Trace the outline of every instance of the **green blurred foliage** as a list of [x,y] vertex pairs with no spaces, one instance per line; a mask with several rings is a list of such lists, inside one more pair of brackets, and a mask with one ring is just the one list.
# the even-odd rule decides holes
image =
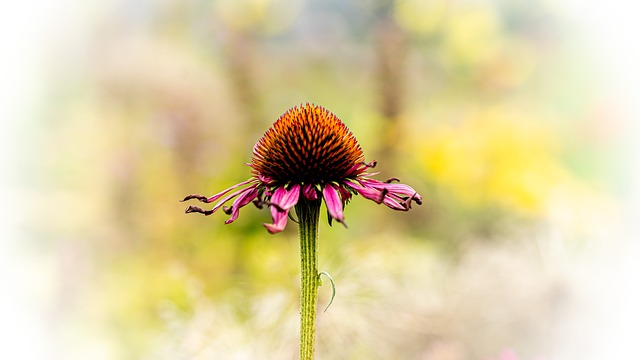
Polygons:
[[[426,202],[408,213],[395,213],[356,196],[345,211],[350,229],[321,227],[320,269],[330,271],[338,282],[338,300],[350,304],[351,316],[336,303],[331,310],[348,317],[348,325],[330,317],[344,330],[320,327],[320,346],[329,358],[395,358],[409,348],[412,353],[447,351],[473,358],[493,354],[512,338],[504,331],[492,339],[477,339],[454,329],[461,324],[436,316],[435,323],[424,320],[429,332],[406,339],[398,327],[381,354],[375,346],[385,336],[383,330],[359,337],[362,327],[385,327],[376,301],[399,310],[406,294],[384,294],[380,290],[401,288],[440,303],[437,292],[447,286],[445,278],[431,281],[410,274],[422,265],[431,272],[456,272],[455,263],[478,241],[528,242],[559,201],[571,209],[576,199],[593,204],[610,204],[585,178],[578,177],[567,159],[577,159],[566,147],[575,141],[576,117],[583,116],[574,107],[555,107],[556,93],[580,102],[570,95],[582,84],[557,82],[553,75],[571,66],[555,15],[545,2],[357,1],[217,1],[169,1],[139,5],[126,1],[103,4],[90,37],[95,42],[82,65],[60,76],[41,146],[46,180],[40,185],[51,206],[39,227],[44,249],[55,249],[60,266],[61,302],[58,309],[72,324],[60,325],[71,344],[101,342],[104,358],[135,359],[164,350],[180,353],[209,345],[170,345],[189,335],[189,320],[208,314],[205,304],[224,304],[223,324],[230,333],[244,327],[251,344],[254,329],[269,332],[276,344],[263,345],[286,358],[295,353],[298,254],[295,222],[282,234],[270,237],[260,224],[269,220],[268,212],[246,207],[233,225],[224,226],[225,215],[184,216],[179,199],[190,193],[212,194],[251,176],[248,166],[254,141],[289,107],[308,101],[326,106],[347,124],[361,143],[369,160],[378,159],[381,180],[395,176],[417,188]],[[276,293],[275,322],[256,323],[261,304]],[[66,261],[77,261],[78,273],[70,277],[64,272]],[[192,324],[195,333],[223,335]],[[321,334],[334,331],[346,337],[341,340]],[[584,160],[595,174],[601,164]],[[339,345],[347,356],[327,350]],[[376,312],[368,326],[366,310]],[[321,302],[331,294],[321,289]],[[80,358],[83,350],[68,350]],[[100,340],[89,338],[99,329]]]

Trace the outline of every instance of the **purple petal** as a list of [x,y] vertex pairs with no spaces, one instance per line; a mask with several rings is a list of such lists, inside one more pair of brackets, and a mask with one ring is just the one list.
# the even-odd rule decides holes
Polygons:
[[367,199],[371,200],[379,204],[383,202],[384,198],[384,196],[383,192],[376,189],[370,188],[362,187],[360,188],[356,188],[356,191],[361,195]]
[[282,210],[288,210],[297,204],[300,194],[300,184],[294,184],[288,192],[284,186],[277,188],[272,196],[270,200],[271,204],[276,206]]
[[271,194],[270,203],[270,208],[273,224],[263,224],[271,234],[274,234],[282,231],[286,226],[289,210],[298,203],[301,187],[299,184],[295,184],[288,190],[283,186],[279,187]]
[[273,223],[271,224],[264,223],[263,226],[270,232],[268,233],[274,234],[283,231],[286,226],[287,221],[288,217],[288,210],[283,211],[274,206],[270,206],[272,218]]
[[314,185],[312,184],[307,184],[303,186],[302,192],[304,197],[308,200],[315,200],[318,198],[318,194],[316,189]]
[[344,219],[344,215],[342,209],[343,205],[338,192],[335,187],[331,184],[327,184],[323,190],[323,196],[330,216],[335,219],[339,222],[343,223]]
[[410,186],[404,184],[384,183],[384,184],[383,188],[392,193],[399,195],[403,195],[407,196],[412,197],[418,193]]
[[258,180],[263,183],[268,185],[272,183],[273,179],[269,177],[261,174],[258,174]]
[[193,194],[186,197],[181,201],[186,201],[190,199],[196,198],[202,202],[209,203],[213,202],[217,200],[232,190],[239,187],[256,181],[256,179],[255,178],[251,178],[247,180],[232,186],[232,187],[226,189],[219,193],[207,198],[207,197],[201,195]]
[[381,191],[374,188],[362,186],[356,183],[347,180],[346,184],[355,190],[361,195],[365,198],[373,201],[379,204],[384,200],[384,195]]
[[[206,215],[210,215],[214,213],[222,207],[227,202],[233,198],[241,194],[245,193],[245,194],[254,192],[255,190],[255,195],[253,195],[252,199],[257,196],[257,189],[259,184],[256,183],[247,188],[238,190],[228,195],[222,199],[210,210],[204,210],[197,207],[191,206],[184,212],[189,213],[198,212]],[[229,191],[239,186],[240,184],[234,186],[211,198],[218,197],[222,194],[225,194]],[[232,213],[232,209],[230,208],[224,211],[230,214]],[[201,201],[208,202],[201,199]]]
[[344,186],[338,186],[338,190],[343,203],[343,204],[347,202],[351,199],[352,195]]
[[228,224],[236,220],[239,214],[239,209],[254,200],[257,197],[258,191],[256,187],[245,189],[245,192],[240,195],[233,203],[231,207],[231,217],[225,221],[225,224]]
[[365,198],[375,201],[377,203],[383,203],[390,208],[394,210],[406,211],[410,209],[412,200],[419,204],[422,204],[422,197],[410,186],[403,184],[384,182],[378,180],[367,178],[358,179],[359,183],[351,182],[345,183],[354,189]]
[[390,208],[394,210],[404,211],[408,211],[411,207],[407,203],[402,200],[398,200],[388,196],[385,196],[383,203]]
[[212,213],[215,212],[227,202],[233,198],[245,192],[249,189],[257,189],[257,185],[254,185],[249,188],[243,189],[236,191],[231,194],[227,195],[226,197],[222,199],[213,207],[212,212]]

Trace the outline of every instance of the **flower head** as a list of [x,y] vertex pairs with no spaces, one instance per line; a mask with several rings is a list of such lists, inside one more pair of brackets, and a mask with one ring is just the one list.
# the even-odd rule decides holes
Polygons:
[[[231,223],[238,217],[240,208],[252,202],[259,208],[269,206],[273,222],[264,225],[270,233],[277,233],[285,228],[290,209],[301,201],[325,201],[330,223],[332,219],[344,224],[343,208],[355,193],[379,204],[383,203],[392,209],[406,211],[411,208],[412,200],[421,205],[422,197],[410,186],[398,183],[396,177],[383,182],[369,177],[378,173],[367,173],[368,169],[375,166],[377,162],[365,163],[363,154],[358,142],[342,121],[322,107],[307,103],[289,110],[279,118],[254,146],[251,166],[253,177],[210,197],[194,194],[187,196],[183,200],[197,199],[205,203],[218,202],[212,209],[207,210],[190,205],[185,212],[209,215],[221,208],[231,217],[224,223]],[[231,206],[223,206],[234,198]]]

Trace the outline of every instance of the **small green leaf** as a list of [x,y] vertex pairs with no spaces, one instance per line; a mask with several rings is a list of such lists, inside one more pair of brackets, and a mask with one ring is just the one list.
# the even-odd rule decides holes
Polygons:
[[318,274],[318,280],[319,286],[323,286],[323,282],[321,278],[321,275],[325,275],[330,281],[332,286],[332,295],[330,300],[327,306],[324,311],[325,313],[329,307],[332,303],[335,297],[336,293],[336,287],[335,283],[333,279],[328,273],[323,271]]

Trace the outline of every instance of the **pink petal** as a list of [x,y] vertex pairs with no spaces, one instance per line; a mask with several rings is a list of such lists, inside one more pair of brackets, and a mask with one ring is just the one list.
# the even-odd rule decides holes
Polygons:
[[384,196],[381,191],[374,188],[366,187],[357,184],[349,181],[345,183],[354,189],[361,195],[365,198],[373,201],[379,204],[382,203]]
[[361,188],[356,188],[356,190],[360,195],[379,204],[383,202],[384,198],[384,196],[383,192],[376,189],[375,189],[363,187]]
[[408,205],[404,204],[403,205],[404,201],[399,201],[388,196],[385,196],[383,203],[390,208],[394,210],[404,211],[408,211],[410,207]]
[[406,199],[409,208],[412,200],[416,201],[419,205],[422,204],[422,197],[411,187],[407,185],[403,184],[396,184],[384,183],[384,187],[388,192],[390,194],[396,197]]
[[[255,181],[256,180],[254,177],[243,182],[237,184],[225,190],[206,199],[205,203],[210,203],[215,201],[223,196],[232,190],[239,187],[250,183]],[[233,196],[229,197],[232,198]]]
[[254,200],[257,196],[258,192],[257,188],[253,187],[244,190],[246,191],[240,195],[233,203],[231,207],[231,211],[232,213],[230,218],[224,222],[228,224],[236,220],[239,214],[239,209]]
[[264,223],[263,226],[270,232],[268,233],[274,234],[283,231],[286,226],[288,215],[288,210],[283,211],[274,206],[270,206],[272,218],[273,223],[271,224]]
[[284,186],[277,188],[274,193],[271,197],[270,202],[278,207],[282,210],[288,210],[297,204],[300,194],[300,184],[294,184],[288,192]]
[[405,184],[382,182],[378,180],[368,178],[360,179],[360,182],[363,186],[376,188],[377,189],[387,189],[390,193],[394,193],[411,197],[417,193],[413,188]]
[[344,215],[342,210],[343,206],[338,192],[335,187],[331,184],[327,184],[323,190],[323,196],[330,216],[338,221],[342,223],[344,220]]
[[212,212],[212,213],[215,212],[226,203],[226,202],[251,188],[257,188],[257,185],[255,185],[249,188],[243,189],[241,189],[236,191],[231,194],[227,195],[226,197],[222,199],[213,207]]
[[338,186],[339,193],[343,203],[347,202],[351,199],[352,195],[344,186]]
[[420,195],[411,187],[407,185],[403,184],[383,183],[382,187],[388,191],[388,192],[397,196],[403,195],[417,201],[419,203],[421,203],[422,199]]
[[347,185],[353,188],[364,197],[379,203],[383,203],[390,208],[394,210],[406,211],[410,209],[412,200],[419,204],[422,204],[422,197],[410,186],[402,184],[382,182],[378,180],[367,178],[360,178],[358,184],[354,182],[347,182]]
[[302,192],[304,196],[307,200],[315,200],[318,198],[318,194],[316,189],[314,185],[312,184],[307,184],[303,186]]

